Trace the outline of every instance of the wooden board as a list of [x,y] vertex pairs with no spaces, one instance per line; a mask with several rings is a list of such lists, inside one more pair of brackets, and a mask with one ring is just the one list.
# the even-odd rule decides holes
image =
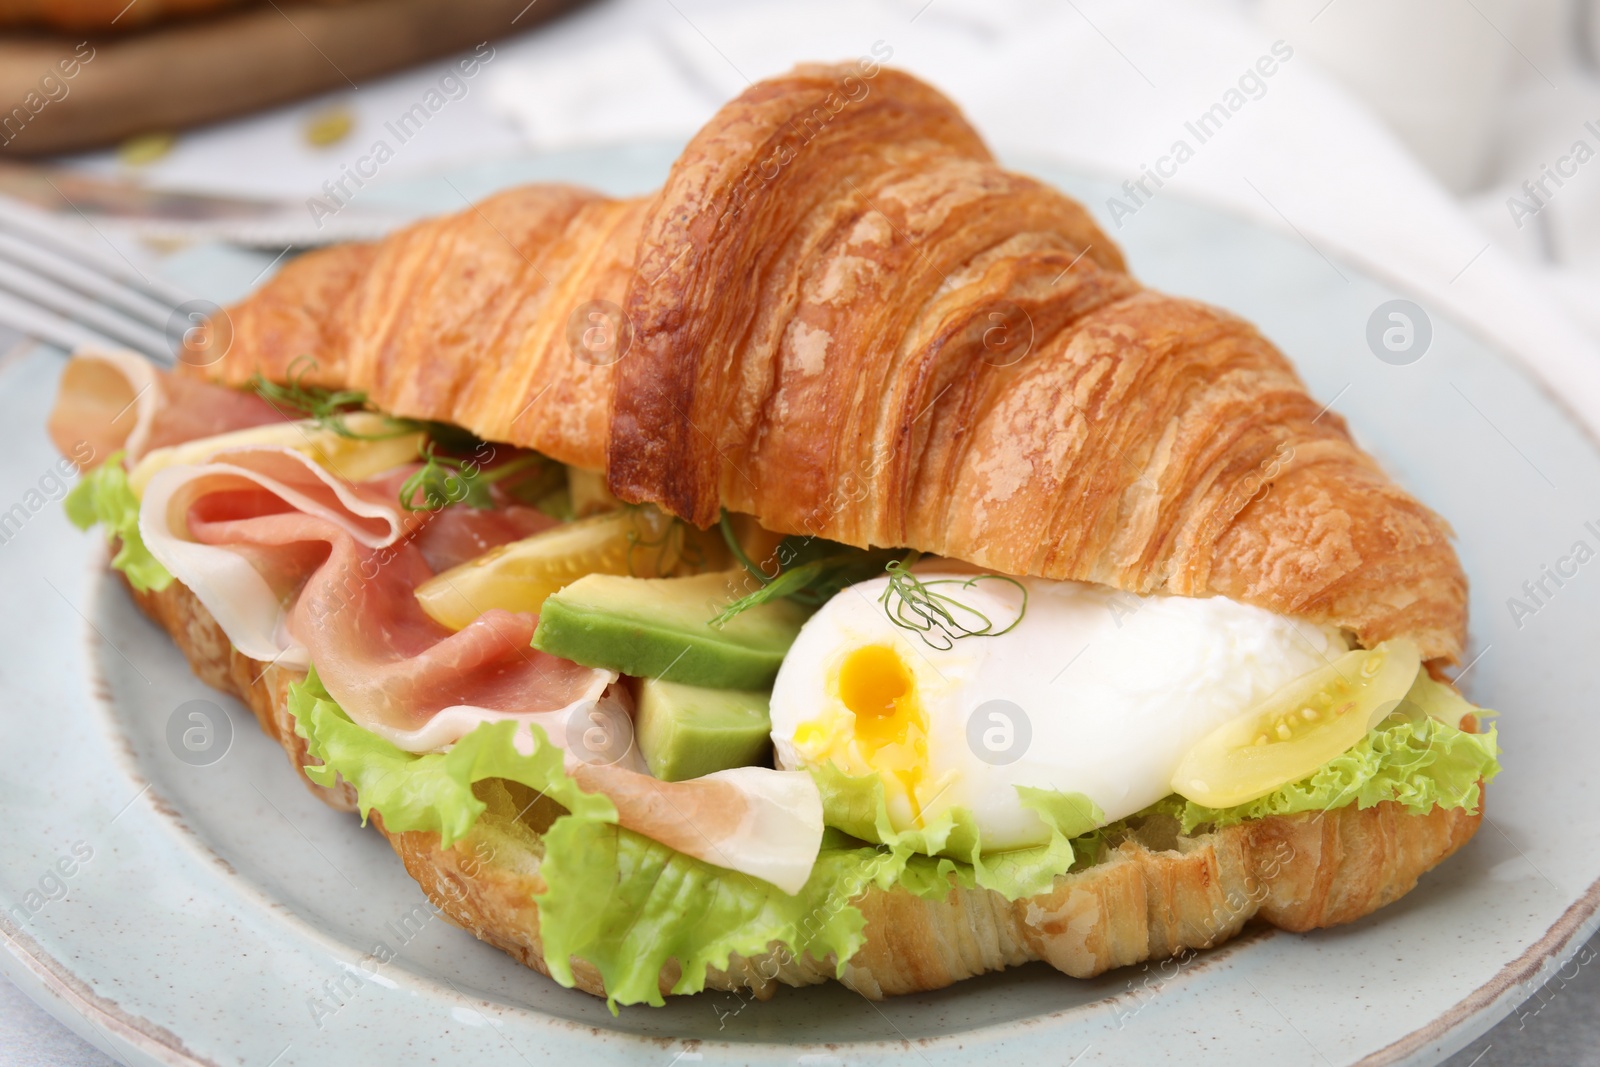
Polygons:
[[332,89],[359,85],[363,80],[520,31],[581,4],[582,0],[387,0],[357,0],[337,6],[274,4],[116,37],[11,34],[0,38],[0,155],[35,156],[100,147],[137,134],[175,130],[225,118]]

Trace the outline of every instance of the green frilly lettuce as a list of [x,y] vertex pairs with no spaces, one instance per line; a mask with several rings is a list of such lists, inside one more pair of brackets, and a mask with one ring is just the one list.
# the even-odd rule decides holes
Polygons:
[[445,847],[466,836],[487,806],[472,786],[489,778],[518,782],[566,809],[541,835],[543,856],[537,871],[545,889],[535,895],[547,967],[559,983],[574,985],[571,960],[578,956],[600,969],[611,1004],[664,1003],[657,978],[669,959],[680,964],[674,994],[703,990],[709,968],[727,968],[731,954],[758,956],[776,943],[785,952],[846,962],[864,942],[862,914],[848,902],[871,885],[889,888],[897,872],[895,857],[860,847],[825,847],[802,891],[792,896],[765,882],[694,859],[617,825],[617,812],[607,797],[584,793],[562,770],[562,752],[535,726],[533,755],[521,755],[512,744],[514,722],[483,723],[444,754],[408,754],[352,722],[330,697],[313,670],[304,682],[291,686],[288,707],[319,766],[307,767],[308,776],[326,786],[340,776],[356,788],[363,817],[376,808],[389,831],[437,831]]
[[874,777],[852,777],[830,764],[812,771],[822,796],[826,824],[865,843],[877,843],[901,875],[902,886],[922,896],[947,894],[951,883],[994,890],[1013,900],[1047,890],[1057,875],[1073,867],[1076,857],[1073,840],[1094,830],[1104,822],[1104,814],[1086,795],[1017,786],[1021,805],[1037,813],[1050,832],[1049,842],[1035,847],[986,853],[972,811],[953,807],[917,830],[895,830],[890,821],[881,780]]
[[771,968],[800,953],[842,967],[864,943],[864,917],[851,901],[869,887],[902,889],[929,900],[943,898],[954,885],[989,888],[1013,900],[1045,890],[1057,874],[1094,861],[1101,845],[1124,824],[1155,813],[1176,816],[1186,831],[1268,815],[1395,801],[1418,813],[1434,806],[1476,808],[1480,783],[1498,772],[1496,734],[1472,735],[1405,706],[1357,745],[1304,780],[1241,807],[1213,812],[1173,796],[1124,822],[1096,829],[1103,815],[1082,795],[1019,788],[1023,804],[1041,815],[1052,840],[1038,847],[984,855],[971,813],[953,810],[919,831],[894,831],[888,820],[881,784],[827,767],[815,773],[829,826],[812,874],[800,892],[789,896],[768,883],[691,858],[618,825],[616,809],[606,797],[583,792],[562,770],[562,754],[536,726],[531,756],[515,750],[512,722],[483,723],[444,754],[408,754],[352,722],[312,673],[290,689],[288,708],[315,764],[306,773],[324,786],[342,777],[356,789],[363,818],[377,809],[387,829],[436,831],[446,847],[472,834],[498,781],[515,782],[565,809],[538,835],[527,834],[544,888],[534,895],[550,974],[565,986],[574,985],[571,960],[584,959],[600,970],[611,1004],[664,1003],[657,977],[671,960],[680,968],[670,991],[689,994],[704,988],[709,970],[726,968],[733,953],[749,958],[777,949],[761,966]]
[[1480,785],[1499,773],[1497,732],[1492,725],[1486,733],[1468,733],[1426,712],[1444,713],[1452,705],[1485,715],[1423,673],[1399,709],[1347,751],[1329,761],[1308,777],[1246,804],[1218,811],[1185,801],[1177,811],[1185,834],[1205,824],[1219,827],[1270,815],[1332,810],[1353,803],[1364,809],[1386,801],[1396,802],[1413,814],[1424,814],[1436,806],[1476,811],[1480,801]]
[[84,531],[97,524],[104,526],[108,537],[115,537],[121,544],[111,564],[126,575],[131,585],[140,592],[164,590],[174,577],[150,554],[141,537],[138,524],[140,503],[130,488],[122,452],[117,452],[96,468],[84,475],[64,499],[64,506],[69,520]]

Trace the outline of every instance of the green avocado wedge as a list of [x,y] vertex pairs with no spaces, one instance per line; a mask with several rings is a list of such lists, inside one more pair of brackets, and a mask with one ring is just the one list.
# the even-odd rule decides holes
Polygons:
[[762,691],[714,689],[649,678],[639,682],[636,716],[636,735],[640,750],[653,776],[665,781],[683,781],[730,768],[768,764],[770,751],[769,693]]
[[762,690],[769,687],[809,612],[790,601],[773,601],[744,611],[718,628],[709,624],[728,604],[746,594],[750,580],[742,570],[675,578],[655,579],[589,574],[545,599],[532,643],[535,648],[578,663],[643,678],[660,678],[687,685],[724,689]]

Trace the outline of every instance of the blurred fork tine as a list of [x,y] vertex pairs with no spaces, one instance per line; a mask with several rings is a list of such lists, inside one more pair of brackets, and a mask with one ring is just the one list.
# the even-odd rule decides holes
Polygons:
[[[0,290],[0,324],[70,351],[82,345],[91,345],[113,348],[124,348],[124,344],[17,298]],[[171,364],[174,358],[168,352],[160,362]],[[153,359],[157,359],[158,353],[141,352]]]
[[34,304],[41,309],[67,318],[142,352],[160,352],[168,347],[164,333],[123,315],[88,296],[54,284],[41,276],[31,274],[0,258],[0,289]]
[[176,288],[161,281],[147,277],[118,256],[91,247],[61,232],[58,224],[38,217],[37,212],[0,196],[0,230],[8,231],[32,244],[91,269],[143,294],[168,307],[175,307],[187,301],[189,296]]
[[137,320],[157,329],[165,329],[172,312],[172,305],[158,301],[137,290],[129,288],[71,260],[0,230],[0,264],[9,262],[32,273],[75,290],[100,302],[117,307]]
[[131,263],[83,243],[25,207],[0,197],[0,323],[68,349],[87,343],[129,348],[165,366],[174,363],[174,350],[166,334],[176,309],[188,301],[180,290],[145,276]]

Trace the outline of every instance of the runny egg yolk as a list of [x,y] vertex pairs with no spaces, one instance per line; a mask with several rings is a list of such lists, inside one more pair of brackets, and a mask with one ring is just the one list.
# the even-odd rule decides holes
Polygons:
[[896,652],[879,644],[855,649],[849,653],[840,668],[838,676],[840,699],[855,716],[855,736],[863,746],[878,749],[889,743],[903,743],[918,714],[913,678]]
[[815,719],[800,726],[794,734],[795,743],[813,757],[832,759],[850,774],[876,773],[885,785],[888,795],[901,794],[914,819],[920,820],[922,806],[918,797],[927,769],[927,717],[918,698],[915,676],[895,649],[884,645],[868,645],[851,649],[840,662],[833,679],[838,702],[851,713],[854,725],[848,726],[839,718],[832,729]]

